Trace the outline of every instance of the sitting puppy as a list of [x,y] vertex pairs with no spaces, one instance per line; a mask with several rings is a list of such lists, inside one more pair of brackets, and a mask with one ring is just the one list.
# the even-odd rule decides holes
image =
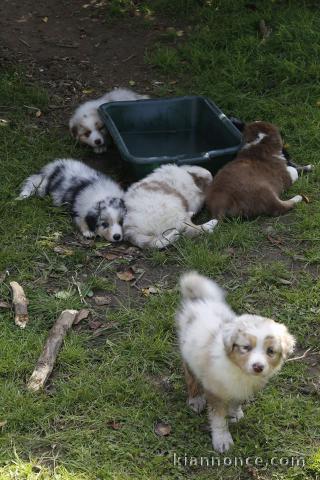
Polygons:
[[51,193],[54,205],[59,206],[65,204],[69,206],[73,218],[83,235],[88,238],[98,235],[112,242],[118,242],[122,240],[122,222],[125,211],[123,199],[124,192],[117,183],[102,173],[91,168],[79,161],[71,159],[59,159],[45,165],[40,172],[28,177],[24,183],[19,198],[23,199],[35,194],[41,197]]
[[93,148],[95,153],[101,153],[106,151],[106,136],[107,132],[98,112],[98,107],[105,103],[119,101],[132,101],[150,98],[147,96],[141,95],[128,89],[121,88],[115,89],[107,93],[98,99],[85,102],[76,109],[69,122],[70,131],[73,137],[80,142],[88,145]]
[[298,178],[297,170],[293,166],[288,166],[285,158],[282,153],[283,144],[278,130],[274,125],[264,122],[254,122],[245,126],[243,134],[245,143],[235,159],[227,164],[217,173],[207,191],[206,196],[206,204],[214,219],[226,216],[240,216],[248,218],[263,215],[277,216],[285,213],[292,209],[297,203],[302,201],[302,196],[298,195],[289,200],[282,201],[278,196],[293,184]]
[[279,371],[284,361],[293,350],[295,341],[284,325],[260,316],[246,314],[237,316],[226,303],[223,292],[216,283],[194,272],[183,275],[180,284],[182,296],[182,305],[176,317],[180,348],[184,364],[189,398],[188,403],[195,412],[202,411],[207,401],[213,448],[220,453],[226,452],[232,445],[233,441],[228,428],[227,417],[231,417],[231,421],[237,421],[244,416],[240,404],[265,386],[270,377]]
[[127,212],[123,223],[125,239],[142,248],[147,247],[162,248],[174,242],[180,234],[184,233],[191,237],[198,235],[204,231],[211,232],[216,224],[216,219],[199,226],[194,224],[191,220],[195,213],[199,211],[203,205],[204,199],[204,192],[212,179],[211,173],[204,168],[193,166],[179,166],[171,164],[162,166],[142,180],[132,185],[125,194],[125,201]]

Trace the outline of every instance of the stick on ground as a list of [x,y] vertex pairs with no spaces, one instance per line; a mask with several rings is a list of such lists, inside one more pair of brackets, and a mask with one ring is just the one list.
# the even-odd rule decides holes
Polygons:
[[28,304],[28,301],[23,289],[17,282],[13,281],[9,283],[12,290],[14,310],[15,312],[15,324],[23,329],[25,328],[29,319],[27,308]]
[[49,333],[48,337],[42,352],[39,358],[36,366],[31,376],[27,385],[28,390],[36,392],[42,388],[50,375],[52,371],[59,349],[67,332],[73,324],[78,312],[75,310],[64,310],[56,321]]

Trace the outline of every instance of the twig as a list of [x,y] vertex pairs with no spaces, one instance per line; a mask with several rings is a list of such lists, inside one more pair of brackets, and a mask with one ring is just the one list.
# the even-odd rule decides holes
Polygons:
[[308,353],[311,349],[311,347],[309,348],[305,351],[303,355],[291,358],[288,359],[287,362],[300,360],[306,357]]
[[76,286],[80,299],[81,302],[87,304],[87,303],[81,291],[80,285],[74,278],[73,276],[72,278],[73,284]]
[[17,282],[13,281],[9,283],[12,290],[13,298],[13,302],[15,314],[15,324],[24,330],[27,324],[29,319],[27,307],[28,305],[28,301],[23,289]]
[[30,44],[21,38],[19,38],[19,41],[29,48],[31,48]]
[[122,59],[122,63],[124,63],[130,60],[135,57],[136,57],[136,54],[133,54],[131,55],[123,60]]
[[145,273],[144,269],[137,278],[131,285],[133,287],[135,287],[139,289],[139,286],[138,288],[137,284],[141,279]]
[[77,315],[78,311],[76,310],[66,310],[61,313],[50,331],[45,345],[27,385],[28,390],[36,392],[40,390],[44,385],[51,373],[60,347],[67,332],[71,327]]

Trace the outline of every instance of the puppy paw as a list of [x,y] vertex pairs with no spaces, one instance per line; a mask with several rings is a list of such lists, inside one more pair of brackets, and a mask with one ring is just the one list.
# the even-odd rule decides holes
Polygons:
[[218,221],[219,220],[213,219],[202,225],[203,230],[206,232],[212,232],[216,225],[217,225]]
[[295,203],[300,203],[303,199],[304,198],[300,195],[297,195],[292,198],[290,200]]
[[244,417],[244,415],[243,411],[241,407],[237,408],[239,409],[230,409],[229,414],[229,419],[230,423],[235,423],[239,421],[240,419]]
[[95,153],[99,154],[103,153],[107,151],[107,147],[105,146],[101,146],[99,147],[95,147],[94,150]]
[[87,230],[85,231],[83,231],[81,232],[84,237],[87,238],[93,238],[95,235],[95,233],[91,231]]
[[194,397],[189,397],[188,401],[187,402],[190,408],[196,413],[201,413],[204,409],[206,405],[206,399],[201,395]]
[[213,432],[212,437],[212,442],[214,450],[220,453],[224,453],[228,451],[232,446],[233,444],[233,440],[231,435],[229,431],[224,431],[226,432]]

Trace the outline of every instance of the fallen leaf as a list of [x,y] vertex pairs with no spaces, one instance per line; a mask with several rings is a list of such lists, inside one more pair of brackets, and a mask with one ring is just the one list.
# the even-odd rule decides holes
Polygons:
[[275,245],[279,245],[283,243],[283,240],[282,239],[278,237],[279,238],[272,237],[271,235],[267,235],[267,238],[271,244]]
[[102,326],[104,324],[98,320],[93,320],[89,322],[89,326],[91,330],[96,330]]
[[7,126],[8,124],[8,120],[0,118],[0,126]]
[[94,92],[95,90],[91,88],[87,88],[89,89],[84,89],[83,88],[82,93],[87,94],[95,93]]
[[160,293],[160,290],[156,287],[152,287],[153,286],[149,287],[143,288],[141,290],[143,294],[143,295],[148,296],[151,294],[156,294]]
[[178,37],[182,37],[184,35],[184,31],[182,30],[178,30],[176,33],[176,34]]
[[129,83],[130,86],[135,86],[136,84],[137,83],[133,80],[130,80]]
[[75,325],[79,324],[81,321],[85,319],[89,316],[90,312],[88,309],[81,309],[78,313],[73,323]]
[[74,254],[74,251],[70,249],[63,246],[58,245],[53,248],[53,250],[54,252],[65,256],[70,256]]
[[107,423],[108,424],[106,425],[114,430],[119,430],[121,428],[121,424],[120,424],[115,421],[111,421]]
[[172,428],[170,424],[163,422],[160,422],[156,423],[154,430],[157,435],[160,436],[166,436],[170,435]]
[[11,306],[8,302],[2,301],[0,301],[0,308],[4,308],[6,309],[11,308]]
[[278,277],[277,282],[284,285],[292,285],[292,282],[289,280],[283,278],[279,278]]
[[305,195],[303,194],[301,195],[302,197],[304,202],[308,204],[310,203],[310,199]]
[[117,277],[121,280],[124,281],[128,282],[134,279],[135,277],[132,269],[130,267],[130,269],[126,271],[116,272]]
[[42,18],[42,21],[45,23],[49,22],[48,21],[48,17],[46,16]]
[[93,298],[97,306],[101,306],[108,305],[111,303],[112,299],[112,297],[108,296],[94,296]]
[[59,299],[63,299],[63,300],[67,299],[71,297],[71,292],[66,290],[62,290],[64,291],[59,291],[54,294],[55,297]]

